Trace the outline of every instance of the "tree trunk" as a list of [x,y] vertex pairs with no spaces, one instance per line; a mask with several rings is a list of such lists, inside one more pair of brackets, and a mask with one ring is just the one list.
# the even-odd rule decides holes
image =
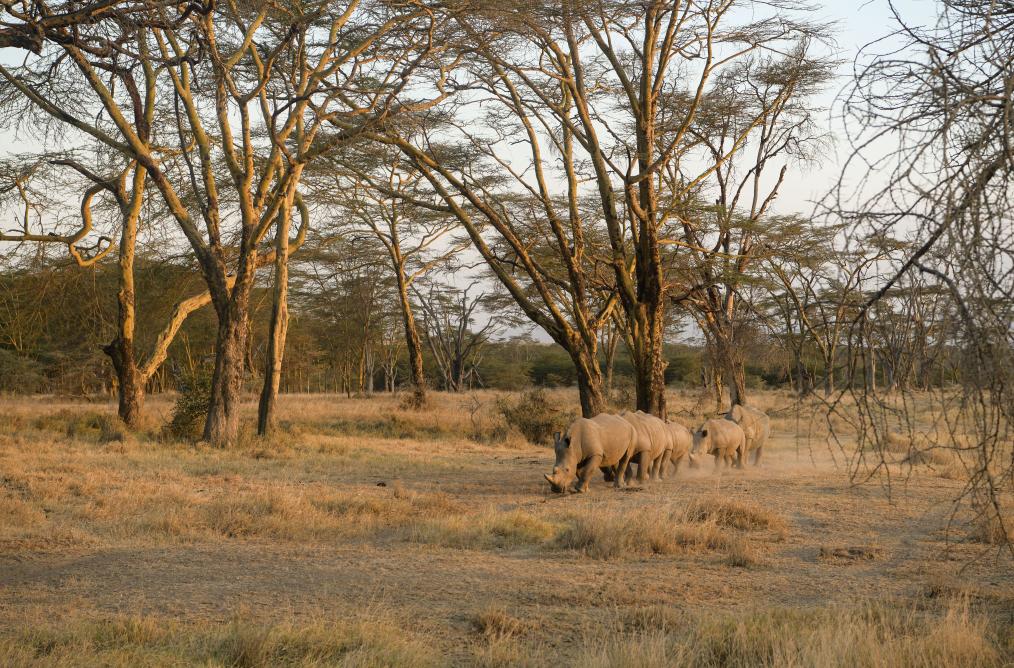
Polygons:
[[834,367],[833,362],[826,363],[824,383],[824,394],[826,398],[834,393],[835,380],[834,377]]
[[608,391],[612,391],[615,360],[615,356],[618,344],[619,336],[615,331],[610,331],[605,348],[605,386]]
[[601,370],[598,361],[597,349],[594,345],[590,348],[583,341],[577,340],[564,347],[569,352],[575,367],[580,400],[583,418],[592,418],[605,411],[607,407]]
[[746,404],[745,369],[744,364],[741,360],[734,357],[727,361],[727,374],[726,383],[729,387],[730,399],[730,406],[741,405]]
[[663,356],[661,338],[653,338],[645,343],[647,347],[634,357],[636,403],[637,409],[664,419],[666,415],[665,378],[666,361]]
[[119,287],[117,295],[117,335],[115,340],[103,348],[112,361],[118,382],[118,415],[128,427],[133,428],[137,426],[145,395],[145,380],[137,365],[134,346],[136,322],[136,296],[134,266],[138,219],[141,211],[146,174],[144,167],[136,166],[133,176],[133,191],[130,201],[121,201],[121,212],[123,223],[118,251]]
[[713,368],[712,372],[713,384],[713,394],[715,401],[715,408],[716,412],[722,412],[724,407],[724,396],[723,375],[720,366],[716,363]]
[[110,358],[116,374],[118,401],[118,415],[128,427],[135,428],[138,423],[145,396],[145,383],[135,361],[132,341],[127,341],[119,337],[102,349]]
[[289,214],[283,213],[279,220],[275,248],[276,252],[274,278],[273,303],[265,363],[264,382],[258,408],[258,423],[257,432],[261,437],[269,434],[276,426],[276,408],[278,391],[281,378],[289,315],[287,306],[288,286],[288,242],[290,219]]
[[422,345],[408,293],[408,287],[404,275],[403,267],[397,271],[398,279],[399,296],[404,326],[407,351],[413,386],[412,407],[419,410],[427,405],[426,382],[423,364]]
[[239,432],[240,403],[245,365],[246,341],[248,333],[249,282],[245,290],[237,285],[236,290],[243,290],[241,294],[234,295],[219,313],[219,324],[216,342],[215,366],[212,380],[209,407],[203,439],[218,447],[227,447],[236,443]]
[[730,406],[741,405],[745,404],[747,399],[745,383],[745,366],[742,358],[742,354],[735,342],[732,332],[726,329],[715,332],[717,362],[725,383],[729,390],[730,400]]

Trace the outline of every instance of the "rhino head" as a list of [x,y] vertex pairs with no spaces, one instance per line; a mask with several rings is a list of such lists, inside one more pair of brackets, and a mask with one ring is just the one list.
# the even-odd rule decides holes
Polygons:
[[701,427],[703,428],[693,431],[693,444],[691,450],[691,454],[696,454],[701,451],[703,445],[703,451],[706,453],[710,451],[710,447],[709,430],[705,427]]
[[552,491],[556,493],[563,493],[569,484],[576,478],[576,465],[571,454],[571,439],[569,435],[565,436],[558,432],[554,433],[554,448],[556,459],[552,474],[543,474],[549,483]]

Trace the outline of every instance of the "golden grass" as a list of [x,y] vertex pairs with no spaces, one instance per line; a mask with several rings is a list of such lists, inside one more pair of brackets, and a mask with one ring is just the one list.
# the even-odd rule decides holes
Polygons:
[[[398,397],[283,396],[283,429],[267,441],[246,433],[240,446],[226,451],[161,438],[159,425],[172,403],[158,396],[149,400],[143,431],[124,434],[109,404],[44,403],[13,399],[0,416],[0,557],[43,561],[32,578],[45,576],[47,559],[74,563],[74,555],[157,555],[261,553],[303,561],[300,572],[333,549],[345,560],[387,558],[381,583],[364,578],[329,589],[345,609],[355,604],[357,589],[379,590],[383,614],[269,615],[206,618],[183,599],[150,606],[128,594],[147,585],[126,582],[90,613],[23,615],[19,596],[57,602],[73,585],[77,566],[36,592],[23,585],[0,603],[0,665],[460,665],[915,666],[1000,665],[1014,657],[1009,597],[977,594],[990,583],[1006,583],[1005,563],[980,569],[977,581],[924,582],[921,574],[940,568],[933,553],[898,548],[897,530],[908,532],[906,545],[944,546],[941,537],[920,526],[923,499],[945,504],[962,485],[943,480],[962,463],[932,449],[894,466],[911,471],[912,509],[889,506],[876,492],[849,493],[826,457],[814,465],[805,458],[810,447],[823,448],[827,423],[786,393],[761,393],[751,400],[772,414],[773,440],[765,466],[716,474],[706,467],[620,494],[596,477],[589,495],[550,496],[539,475],[552,464],[552,451],[500,436],[505,426],[495,410],[498,393],[480,392],[471,397],[435,394],[431,411],[404,410]],[[849,604],[837,590],[852,577],[867,577],[864,593],[895,577],[910,603]],[[401,586],[432,575],[429,559],[445,563],[442,586],[467,593],[452,601]],[[677,420],[693,426],[714,406],[674,392],[669,405]],[[854,548],[890,555],[891,575],[840,566],[867,559]],[[970,537],[993,546],[1003,536],[985,522]],[[799,606],[768,607],[769,590],[782,602],[794,599],[797,584],[802,591]],[[575,403],[575,392],[555,389],[552,400]],[[904,512],[912,524],[881,522]],[[146,613],[174,609],[175,620]],[[411,576],[387,585],[392,572]],[[982,545],[957,545],[968,554]]]
[[418,635],[404,628],[404,623],[382,617],[347,620],[313,621],[296,626],[291,624],[265,625],[238,618],[227,624],[182,624],[169,619],[153,617],[110,616],[94,619],[82,619],[56,624],[40,620],[10,632],[0,634],[0,664],[7,666],[54,666],[77,665],[134,666],[197,665],[257,668],[275,666],[440,666],[439,655]]
[[593,638],[576,666],[648,668],[668,666],[706,667],[803,666],[838,667],[919,667],[952,668],[1001,666],[998,639],[991,637],[985,620],[970,613],[966,602],[955,601],[939,614],[881,603],[859,604],[851,607],[801,611],[762,609],[738,615],[692,615],[679,617],[680,624],[662,622],[661,628],[645,628],[644,619],[635,620],[634,629],[606,639]]
[[528,638],[538,627],[493,605],[472,619],[477,638],[464,658],[453,662],[436,648],[418,625],[374,612],[343,619],[314,619],[297,624],[264,624],[238,616],[228,623],[189,624],[154,616],[111,615],[57,621],[34,619],[0,632],[0,664],[15,666],[105,665],[110,666],[198,665],[215,666],[439,666],[457,663],[488,666],[695,667],[731,666],[912,667],[954,668],[1003,666],[1003,639],[993,636],[986,619],[971,612],[966,599],[953,598],[940,609],[928,610],[884,602],[864,602],[849,606],[801,610],[757,608],[738,613],[689,612],[667,607],[645,608],[604,620],[604,625],[575,637],[577,654],[569,659],[540,640]]

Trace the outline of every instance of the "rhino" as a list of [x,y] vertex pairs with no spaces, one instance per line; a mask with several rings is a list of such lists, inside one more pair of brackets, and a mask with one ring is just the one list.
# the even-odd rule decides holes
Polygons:
[[760,410],[740,405],[734,405],[726,415],[726,419],[736,423],[743,429],[746,439],[746,446],[737,464],[741,469],[747,454],[752,453],[753,465],[758,465],[760,460],[762,451],[770,432],[770,421],[768,416]]
[[745,442],[746,438],[743,430],[737,423],[724,419],[708,419],[693,435],[693,453],[700,452],[714,456],[716,470],[723,461],[728,468],[737,457],[742,458],[742,452],[746,447]]
[[637,442],[632,460],[636,460],[638,464],[637,480],[642,483],[649,478],[660,480],[663,476],[663,463],[672,447],[671,436],[664,422],[655,416],[639,411],[633,413],[625,412],[619,416],[629,422],[635,429],[637,433]]
[[578,418],[569,427],[565,436],[558,432],[554,436],[554,447],[556,459],[552,474],[544,474],[554,492],[561,493],[576,480],[575,491],[584,492],[588,490],[593,471],[600,467],[614,467],[619,474],[614,479],[614,487],[625,486],[625,474],[637,441],[636,431],[627,421],[615,415],[601,414],[593,418]]
[[678,472],[680,465],[685,458],[691,458],[690,454],[693,444],[693,436],[690,430],[682,424],[675,422],[667,422],[666,426],[670,434],[672,444],[668,460],[673,464],[673,473]]

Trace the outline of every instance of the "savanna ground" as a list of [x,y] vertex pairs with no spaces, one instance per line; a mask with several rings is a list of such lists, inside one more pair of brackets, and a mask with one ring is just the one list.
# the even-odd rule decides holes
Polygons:
[[[771,412],[773,432],[762,467],[716,474],[710,463],[641,489],[614,491],[598,478],[587,495],[551,495],[541,475],[552,467],[552,448],[531,445],[507,430],[496,410],[496,394],[434,395],[431,411],[402,411],[397,397],[285,396],[279,413],[285,417],[279,436],[224,451],[159,437],[158,428],[173,408],[169,399],[148,400],[148,431],[129,436],[116,426],[113,406],[54,398],[0,398],[0,665],[560,665],[593,666],[744,665],[1008,666],[1014,659],[1014,569],[991,535],[952,517],[952,503],[962,489],[962,466],[944,453],[911,466],[896,463],[890,494],[878,482],[851,485],[841,451],[826,445],[827,423],[784,393],[762,393],[755,403]],[[670,410],[687,424],[698,421],[696,399],[674,392]],[[561,391],[553,399],[575,403],[576,397]],[[899,436],[898,461],[907,448]]]

